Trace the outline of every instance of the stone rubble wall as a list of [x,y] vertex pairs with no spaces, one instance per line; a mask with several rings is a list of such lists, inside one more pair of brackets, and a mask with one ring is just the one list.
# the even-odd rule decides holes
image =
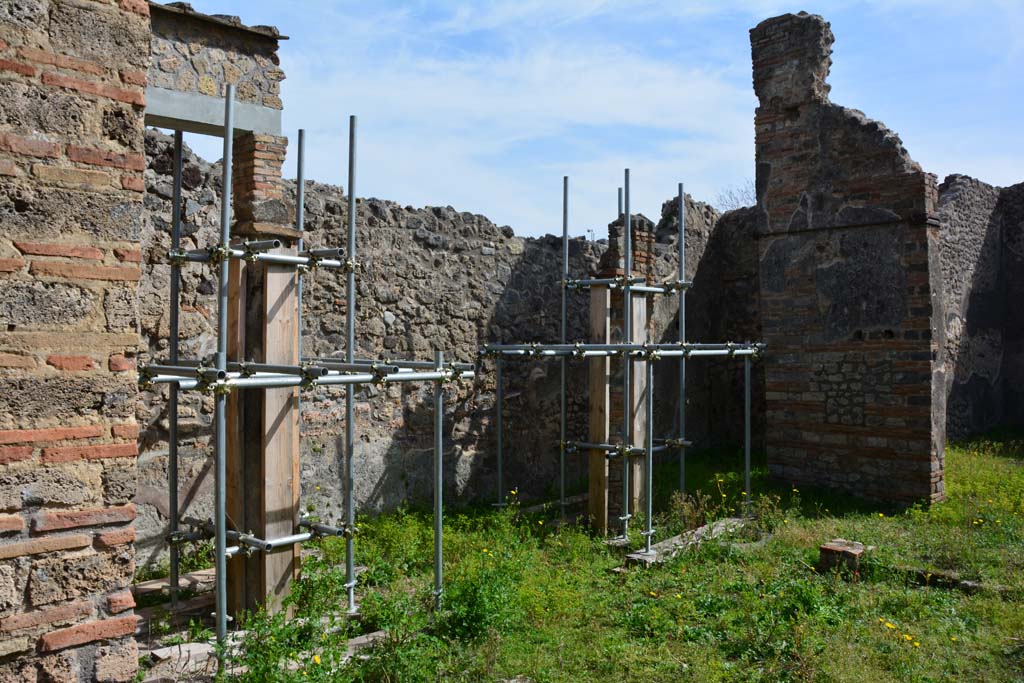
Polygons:
[[1024,304],[1024,247],[1024,182],[1001,189],[997,210],[1002,225],[1001,246],[1001,275],[1004,291],[1003,303],[1005,314],[1003,333],[1003,351],[1001,375],[1003,379],[1004,423],[1019,428],[1024,428]]
[[0,681],[134,681],[137,665],[135,604],[128,589],[135,569],[134,538],[137,447],[135,354],[139,344],[136,287],[140,278],[143,151],[144,89],[149,58],[148,4],[140,0],[77,2],[70,0],[24,0],[0,4],[0,458]]
[[954,175],[947,178],[939,188],[939,213],[941,224],[943,282],[946,301],[947,431],[949,438],[962,438],[984,432],[1002,423],[1005,413],[1003,390],[1003,339],[1006,299],[1001,275],[1002,241],[1001,218],[996,210],[1000,195],[999,189],[967,176]]
[[[360,356],[431,359],[436,347],[458,360],[474,362],[479,346],[490,341],[555,341],[559,333],[561,245],[559,237],[522,238],[482,217],[445,207],[415,209],[376,199],[358,200],[358,259],[366,269],[358,275],[357,351]],[[357,393],[357,499],[362,510],[380,510],[427,502],[431,494],[432,388],[404,385],[381,388],[370,385]],[[556,493],[558,450],[558,363],[550,360],[505,362],[506,482],[527,499],[549,498]],[[452,446],[446,459],[449,503],[496,499],[493,361],[487,360],[476,383],[446,390],[446,436]],[[167,357],[169,271],[165,256],[170,243],[171,138],[151,130],[146,135],[147,159],[140,322],[149,347],[145,359]],[[330,519],[342,513],[344,406],[342,389],[326,387],[302,394],[302,500]],[[696,281],[687,331],[693,340],[708,340],[708,334],[735,332],[737,342],[757,337],[754,318],[726,327],[726,316],[756,314],[756,295],[745,304],[721,306],[700,303],[704,297],[720,297],[719,279],[735,267],[727,258],[720,268],[701,258],[707,245],[716,243],[717,211],[687,198],[688,271]],[[141,393],[138,418],[142,425],[138,504],[140,564],[162,561],[165,550],[161,539],[167,524],[167,442],[166,387]],[[689,373],[690,435],[702,445],[735,445],[742,426],[741,375],[725,374],[714,364],[693,361]],[[192,392],[181,393],[180,459],[183,514],[205,517],[211,515],[212,477],[208,460],[212,399]],[[305,355],[344,355],[346,310],[344,275],[324,269],[306,277],[303,316]],[[201,248],[218,239],[220,165],[200,159],[186,148],[183,170],[183,248]],[[207,356],[215,350],[215,279],[208,267],[185,267],[182,289],[182,358]],[[305,200],[305,239],[308,246],[344,245],[348,201],[341,188],[307,180]],[[647,263],[652,282],[676,278],[675,205],[667,201]],[[657,434],[674,430],[677,395],[675,362],[665,359],[657,377]],[[585,364],[569,362],[569,435],[586,434],[587,380]],[[593,276],[606,249],[604,241],[570,240],[571,277]],[[656,296],[652,311],[652,339],[663,342],[676,339],[676,298]],[[752,223],[748,221],[725,256],[747,251],[744,288],[727,288],[730,302],[751,294]],[[586,338],[588,293],[571,294],[569,339]],[[578,490],[587,479],[584,462],[569,460],[569,483]],[[285,181],[285,204],[294,203],[295,181]],[[730,397],[732,414],[723,412],[724,397]]]
[[[266,30],[266,38],[251,32],[242,33],[228,26],[220,27],[193,14],[176,12],[156,6],[152,19],[152,65],[149,76],[149,86],[184,92],[192,92],[213,97],[224,97],[226,84],[236,84],[236,100],[280,110],[284,107],[280,95],[280,86],[286,75],[279,67],[277,32],[270,27],[258,27]],[[238,17],[213,16],[239,27]],[[170,3],[172,9],[181,6],[191,13],[191,7],[184,3]]]

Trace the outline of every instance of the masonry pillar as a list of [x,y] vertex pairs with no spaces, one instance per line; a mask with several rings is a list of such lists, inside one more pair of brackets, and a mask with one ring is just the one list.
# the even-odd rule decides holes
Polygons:
[[832,31],[822,17],[800,13],[768,19],[751,30],[754,87],[760,103],[756,113],[756,175],[760,293],[763,337],[770,351],[765,360],[766,408],[766,447],[771,475],[783,481],[833,487],[871,498],[904,501],[942,499],[945,410],[941,270],[939,266],[935,179],[912,160],[897,136],[880,123],[829,101],[827,77],[831,63]]
[[[619,357],[608,359],[590,358],[590,414],[589,441],[622,443],[624,416],[627,412],[631,417],[631,446],[644,445],[648,426],[646,422],[646,375],[643,361],[631,360],[631,379],[629,391],[623,396],[623,360]],[[608,463],[603,452],[594,451],[589,455],[589,511],[593,528],[600,533],[618,530],[624,506],[623,464],[620,458]],[[625,341],[623,291],[618,288],[594,287],[591,293],[591,341],[595,343],[619,343]],[[643,216],[635,215],[632,222],[633,276],[649,274],[655,230],[653,224]],[[623,219],[609,225],[609,249],[602,259],[597,278],[617,277],[624,274]],[[648,296],[641,294],[631,294],[631,343],[649,342]],[[642,499],[644,482],[642,456],[631,456],[629,460],[630,484],[629,512],[635,515]]]
[[[270,540],[298,532],[299,477],[298,388],[233,391],[228,403],[228,475],[227,508],[230,527]],[[235,260],[231,265],[229,299],[230,359],[298,365],[298,304],[296,268]],[[234,223],[231,233],[239,240],[280,238],[285,245],[275,253],[295,254],[298,233],[291,224],[292,208],[285,204],[280,178],[288,140],[284,137],[246,132],[237,134],[234,143],[233,187]],[[259,553],[247,558],[238,554],[229,562],[229,607],[232,613],[265,605],[271,611],[278,609],[299,569],[299,546],[294,546],[271,554]]]

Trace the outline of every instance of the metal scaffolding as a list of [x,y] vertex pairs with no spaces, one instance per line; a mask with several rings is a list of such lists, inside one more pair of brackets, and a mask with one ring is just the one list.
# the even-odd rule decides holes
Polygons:
[[[676,280],[657,284],[648,284],[645,278],[632,275],[632,216],[630,208],[630,171],[624,171],[624,186],[618,190],[619,213],[624,225],[623,275],[609,278],[570,279],[568,242],[569,178],[563,177],[561,314],[560,343],[487,344],[480,351],[480,356],[495,358],[498,506],[504,503],[503,360],[558,357],[560,365],[559,509],[564,517],[566,502],[565,454],[586,451],[603,451],[607,459],[621,459],[623,466],[622,538],[627,538],[630,518],[630,462],[633,455],[645,455],[645,509],[644,552],[650,554],[653,534],[653,454],[658,452],[678,450],[680,469],[679,491],[685,491],[685,452],[692,444],[687,440],[685,427],[686,363],[689,358],[710,357],[742,357],[744,362],[744,439],[745,473],[744,510],[750,515],[751,488],[750,483],[750,365],[765,349],[764,343],[691,343],[686,341],[685,326],[686,315],[685,294],[692,283],[686,280],[685,245],[685,201],[683,183],[678,183],[678,274]],[[617,443],[596,443],[566,440],[567,420],[567,388],[566,363],[569,358],[595,358],[620,357],[623,363],[623,420],[621,441]],[[623,341],[619,343],[567,343],[568,312],[567,299],[568,291],[588,288],[620,289],[623,293]],[[632,339],[632,292],[648,295],[678,295],[678,341],[673,343],[634,343]],[[671,357],[679,358],[678,435],[663,439],[653,438],[653,389],[654,367],[657,360]],[[631,360],[644,361],[646,374],[646,432],[643,445],[633,444]]]
[[[356,612],[354,462],[354,390],[356,386],[429,381],[434,386],[434,556],[436,605],[440,605],[442,590],[443,385],[449,382],[474,378],[473,364],[446,361],[440,350],[433,361],[357,359],[355,352],[356,270],[356,116],[350,117],[348,168],[349,207],[346,248],[305,249],[300,238],[295,256],[266,253],[283,245],[274,239],[233,243],[230,224],[233,153],[234,85],[227,86],[224,110],[222,184],[219,242],[205,249],[186,251],[181,249],[182,132],[174,131],[172,234],[168,257],[171,265],[169,357],[165,363],[153,363],[139,369],[142,387],[169,384],[169,455],[168,466],[170,578],[172,601],[179,593],[179,544],[213,538],[215,544],[216,598],[216,634],[218,643],[224,645],[227,631],[227,562],[232,557],[294,548],[295,544],[326,536],[343,536],[346,540],[346,584],[349,612]],[[332,385],[346,385],[345,463],[345,525],[333,526],[302,518],[293,534],[271,539],[258,538],[239,529],[229,529],[226,508],[227,395],[234,390],[298,387],[303,390]],[[231,258],[294,267],[297,273],[299,364],[293,365],[258,363],[228,358],[228,269]],[[180,518],[178,488],[179,394],[182,390],[212,393],[215,399],[214,438],[215,507],[213,520]],[[345,360],[302,356],[302,274],[316,268],[331,268],[346,273],[347,319]],[[179,357],[180,268],[188,263],[206,263],[218,270],[217,351],[210,359],[183,359]],[[299,130],[296,230],[302,232],[304,216],[304,131]]]

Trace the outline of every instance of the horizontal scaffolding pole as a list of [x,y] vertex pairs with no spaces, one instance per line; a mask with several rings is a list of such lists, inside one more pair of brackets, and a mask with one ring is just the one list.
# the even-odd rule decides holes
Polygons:
[[189,377],[183,372],[188,369],[195,375],[206,370],[201,368],[178,368],[183,373],[179,375],[162,374],[158,375],[149,375],[147,367],[140,370],[140,380],[146,384],[175,384],[182,390],[201,388],[239,388],[275,388],[297,386],[323,386],[357,384],[406,382],[449,381],[472,379],[475,375],[474,371],[457,369],[425,372],[408,370],[390,374],[344,373],[329,370],[327,374],[316,377],[268,372],[245,375],[238,373],[227,373],[226,378],[213,381],[207,380],[204,375]]
[[280,254],[271,254],[259,251],[231,248],[221,250],[214,249],[200,249],[185,251],[168,251],[168,258],[173,262],[191,262],[196,263],[217,262],[225,257],[233,259],[261,262],[278,265],[290,265],[307,267],[342,268],[351,268],[350,262],[331,258],[320,258],[312,255],[308,256]]
[[342,527],[333,526],[315,522],[310,520],[302,519],[299,524],[300,528],[305,528],[310,530],[315,536],[333,536],[338,537],[346,535],[346,530]]
[[[352,364],[360,366],[393,366],[402,370],[415,369],[433,369],[437,366],[432,362],[428,361],[386,359],[355,359],[349,363],[343,359],[329,357],[323,358],[310,357],[303,358],[304,362],[317,363],[331,366],[339,364]],[[476,369],[474,364],[462,362],[447,362],[444,367],[456,370],[469,371]]]

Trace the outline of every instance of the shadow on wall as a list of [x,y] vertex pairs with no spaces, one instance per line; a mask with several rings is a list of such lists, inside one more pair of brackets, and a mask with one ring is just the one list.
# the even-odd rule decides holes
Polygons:
[[[450,359],[473,362],[481,345],[491,341],[555,341],[559,336],[561,243],[555,238],[523,239],[481,217],[440,207],[417,210],[370,198],[358,202],[359,259],[367,267],[359,285],[357,336],[360,356],[428,359],[440,347]],[[360,387],[356,395],[356,499],[361,509],[382,510],[405,504],[426,504],[432,497],[433,423],[433,384]],[[518,487],[525,499],[550,496],[557,486],[559,386],[558,360],[505,362],[506,488]],[[494,361],[487,359],[475,383],[445,386],[445,493],[448,503],[497,500]],[[329,518],[341,516],[344,461],[343,391],[324,388],[307,394],[303,414],[303,496]],[[344,302],[342,277],[322,271],[307,287],[304,318],[306,348],[313,354],[344,355]],[[339,189],[311,183],[306,188],[307,241],[311,244],[340,244],[347,207]],[[586,428],[585,368],[578,363],[569,363],[569,433]],[[592,271],[602,251],[601,245],[575,239],[570,243],[571,277],[580,277]],[[570,298],[569,339],[581,338],[586,329],[586,300]],[[580,463],[569,461],[567,481],[580,482],[584,474]]]
[[1024,294],[1024,285],[1020,284],[1024,254],[1024,184],[1001,189],[963,175],[951,175],[941,184],[939,211],[942,230],[942,265],[946,304],[947,398],[947,436],[952,439],[962,439],[981,434],[1001,425],[1024,425],[1023,392],[1020,388],[1024,376],[1022,347],[1024,336],[1020,306],[1014,305]]

